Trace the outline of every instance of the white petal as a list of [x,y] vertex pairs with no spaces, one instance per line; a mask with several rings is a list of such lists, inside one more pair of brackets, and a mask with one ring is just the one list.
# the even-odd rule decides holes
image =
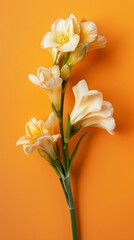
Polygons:
[[46,129],[45,124],[46,123],[42,120],[39,120],[38,123],[39,128],[40,128],[42,136],[43,135],[48,135],[49,131],[48,133],[48,129]]
[[35,144],[27,145],[23,145],[23,149],[26,154],[29,154],[35,150],[36,150],[36,149],[39,145],[39,143],[37,142],[33,143]]
[[114,118],[110,117],[112,118],[102,119],[97,122],[99,123],[95,122],[97,123],[92,125],[93,127],[97,127],[107,130],[110,134],[114,134],[113,129],[114,131],[115,126],[115,122]]
[[35,76],[31,74],[29,74],[28,77],[30,81],[34,84],[38,86],[40,86],[41,83],[39,79]]
[[38,123],[36,119],[37,118],[33,118],[28,122],[27,122],[25,126],[26,132],[27,135],[33,138],[34,138],[40,135],[41,133],[40,129],[38,125]]
[[67,31],[68,26],[68,22],[66,20],[62,19],[61,19],[55,23],[55,26],[54,31],[56,31],[58,33],[63,33]]
[[16,146],[25,144],[29,144],[33,142],[33,139],[29,136],[25,135],[27,136],[24,136],[18,139],[16,143]]
[[58,47],[61,45],[57,43],[56,40],[56,34],[53,32],[49,32],[47,33],[46,33],[42,40],[41,45],[42,48],[45,48]]
[[51,70],[53,77],[60,77],[60,70],[58,65],[54,65],[51,69]]
[[89,114],[93,112],[100,111],[101,109],[103,98],[102,93],[98,92],[100,91],[94,90],[88,91],[88,94],[85,96],[83,96],[78,106],[76,102],[76,104],[70,116],[71,118],[71,124],[74,124],[79,121],[83,119]]
[[94,90],[88,91],[88,87],[86,81],[84,80],[80,80],[77,85],[73,87],[73,91],[75,96],[75,103],[74,107],[70,116],[71,118],[71,124],[74,124],[79,121],[83,118],[84,118],[89,114],[93,112],[100,111],[102,106],[103,101],[103,97],[102,93],[96,90]]
[[57,19],[56,22],[55,20],[51,26],[51,31],[54,31],[57,24],[61,19]]
[[86,81],[84,80],[79,81],[72,89],[75,97],[75,100],[77,104],[77,106],[83,96],[86,95],[87,95],[88,91],[88,87]]
[[97,117],[97,116],[95,117],[90,117],[83,120],[79,123],[82,127],[86,127],[90,126],[93,127],[97,127],[107,130],[110,134],[114,134],[113,129],[114,131],[115,125],[115,121],[113,117],[109,117],[105,119],[106,118]]
[[59,19],[57,20],[53,23],[51,27],[52,31],[54,31],[58,33],[60,33],[65,32],[67,28],[67,24],[66,20],[62,19]]
[[48,128],[49,133],[54,134],[54,127],[56,122],[56,118],[54,113],[52,112],[49,116],[47,120],[44,124],[44,126],[47,130]]
[[75,50],[79,42],[80,36],[76,34],[74,34],[74,35],[70,40],[70,41],[66,43],[62,46],[58,48],[60,50],[58,51],[65,52],[70,52]]
[[95,112],[91,112],[87,115],[86,116],[84,119],[86,118],[93,117],[107,118],[112,116],[114,111],[113,107],[111,103],[107,101],[103,101],[102,106],[100,111],[95,111],[97,112],[93,111]]
[[89,51],[92,50],[100,48],[104,48],[106,45],[107,41],[105,37],[100,35],[98,36],[97,36],[96,40],[90,43],[89,47]]
[[80,35],[81,37],[81,41],[84,42],[88,42],[88,43],[92,42],[96,39],[97,35],[97,28],[95,23],[93,22],[82,22],[80,23],[81,29]]
[[52,89],[56,87],[61,86],[63,80],[61,79],[63,78],[54,77],[56,78],[51,78],[49,81],[45,82],[45,88],[48,89]]
[[69,19],[70,17],[73,21],[74,28],[74,32],[75,34],[79,34],[80,32],[80,25],[77,20],[77,19],[74,14],[70,14]]
[[46,140],[48,140],[53,143],[57,141],[61,136],[60,134],[55,134],[57,135],[48,135],[39,137],[37,141],[39,145],[43,145],[41,144],[45,143]]

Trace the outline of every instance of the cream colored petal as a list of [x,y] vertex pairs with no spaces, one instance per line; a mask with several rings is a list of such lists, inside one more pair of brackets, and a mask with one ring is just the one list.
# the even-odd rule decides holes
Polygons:
[[40,145],[41,146],[42,146],[44,150],[45,150],[48,155],[54,159],[58,158],[57,157],[57,148],[55,142],[57,142],[57,140],[62,136],[59,134],[55,134],[57,135],[48,135],[44,137],[46,138],[40,137],[38,140],[38,141]]
[[25,154],[29,154],[35,150],[36,150],[39,145],[38,142],[33,143],[35,144],[27,145],[23,145],[23,149],[25,153]]
[[53,143],[57,141],[61,136],[60,134],[55,134],[57,135],[50,135],[42,136],[38,138],[38,143],[42,144],[44,142],[47,140],[48,142],[48,140]]
[[39,120],[38,123],[38,125],[40,129],[42,135],[48,135],[49,131],[48,133],[48,129],[45,128],[45,122],[43,120]]
[[49,48],[48,50],[50,53],[52,57],[53,61],[53,64],[56,60],[58,55],[58,50],[55,46],[55,48]]
[[60,77],[60,70],[58,65],[54,65],[51,69],[52,74],[54,78],[59,77]]
[[75,103],[74,107],[70,116],[72,125],[86,117],[89,114],[93,112],[93,113],[97,111],[97,112],[101,110],[103,102],[103,97],[102,93],[96,90],[94,90],[88,91],[88,87],[86,81],[84,80],[82,80],[78,82],[78,84],[73,87],[73,92],[75,96]]
[[52,102],[55,106],[58,111],[60,109],[61,101],[61,89],[62,81],[64,81],[60,78],[54,78],[50,79],[47,83],[46,81],[42,87],[46,92],[50,98]]
[[71,41],[69,41],[62,46],[58,48],[60,50],[58,51],[65,52],[70,52],[75,50],[79,42],[80,36],[76,34],[74,34],[74,36],[69,40]]
[[91,90],[93,91],[88,91],[88,95],[87,96],[83,96],[79,105],[77,106],[76,104],[70,116],[71,118],[71,124],[74,124],[79,121],[86,117],[88,114],[96,111],[100,111],[102,104],[103,97],[101,93],[95,90]]
[[26,129],[26,133],[29,137],[30,136],[34,138],[40,135],[41,133],[41,132],[36,119],[34,118],[32,118],[28,123],[27,122],[25,127]]
[[61,106],[61,88],[59,87],[54,88],[53,90],[49,89],[51,90],[46,90],[47,93],[55,107],[57,111],[59,111]]
[[102,118],[99,118],[95,117],[97,118],[91,118],[83,120],[81,124],[82,124],[82,127],[85,127],[89,126],[102,128],[106,130],[111,134],[114,134],[115,125],[115,121],[113,117],[105,118],[107,119]]
[[46,81],[49,81],[52,77],[52,73],[51,68],[42,68],[42,69],[40,73],[40,80],[42,77],[42,83]]
[[81,30],[80,35],[81,39],[80,42],[88,42],[88,43],[92,42],[96,39],[97,35],[97,28],[95,23],[93,22],[81,22],[80,24]]
[[57,147],[55,143],[52,143],[48,141],[47,143],[47,141],[43,144],[42,142],[42,146],[44,150],[51,158],[55,160],[56,159],[57,159],[58,152]]
[[28,77],[30,81],[34,84],[38,86],[40,86],[41,83],[39,79],[35,76],[31,74],[29,74]]
[[48,49],[52,57],[53,61],[54,64],[55,62],[55,60],[58,64],[61,59],[66,53],[59,52],[57,48],[51,48],[49,49]]
[[107,101],[103,101],[103,103],[100,111],[95,112],[91,112],[87,115],[86,116],[85,118],[94,117],[107,118],[112,116],[114,112],[114,111],[113,107],[111,103]]
[[44,124],[44,128],[46,128],[50,134],[54,134],[54,129],[56,122],[56,118],[54,113],[52,112],[49,116],[47,120]]
[[56,27],[57,23],[61,20],[60,18],[58,19],[52,23],[51,27],[51,31],[54,31]]
[[70,17],[73,21],[74,31],[75,34],[80,34],[80,25],[77,20],[77,19],[74,14],[70,14],[69,19]]
[[54,26],[53,24],[51,28],[53,29],[53,32],[54,30],[57,34],[58,33],[66,32],[68,25],[67,21],[63,19],[60,19],[54,23]]
[[47,33],[46,33],[42,40],[41,45],[42,48],[45,48],[58,47],[61,45],[57,43],[56,40],[56,33],[54,32],[49,32]]
[[33,143],[33,139],[29,136],[25,135],[27,136],[24,136],[18,139],[16,143],[16,146],[20,145]]
[[66,20],[68,24],[68,26],[66,30],[66,33],[70,40],[71,37],[72,38],[75,33],[74,30],[74,26],[73,19],[71,18],[67,18],[67,20]]
[[89,47],[89,51],[92,50],[100,48],[104,48],[106,45],[107,41],[105,37],[100,35],[96,38],[96,40],[90,43]]
[[51,78],[49,81],[45,82],[45,88],[48,89],[52,89],[56,87],[59,87],[60,86],[61,88],[62,80],[63,82],[62,78],[54,77],[56,78]]
[[98,105],[96,105],[96,108],[92,106],[92,109],[90,106],[91,111],[95,111],[95,108],[97,112],[98,111],[102,105],[102,97],[103,99],[102,93],[96,90],[90,90],[89,92],[87,84],[85,80],[82,80],[80,81],[72,88],[75,98],[75,107],[78,106],[83,103],[84,104],[88,102],[89,101],[96,103],[94,104],[98,103]]
[[72,89],[75,97],[75,102],[77,106],[81,100],[81,98],[85,95],[87,95],[88,91],[88,87],[86,81],[84,80],[82,80],[78,82]]

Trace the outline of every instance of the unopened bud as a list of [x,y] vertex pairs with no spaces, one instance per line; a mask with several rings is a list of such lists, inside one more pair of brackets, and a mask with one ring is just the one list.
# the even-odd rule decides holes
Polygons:
[[75,64],[82,60],[82,59],[86,53],[89,45],[88,43],[85,43],[81,44],[78,46],[74,52],[72,52],[67,62],[67,64],[71,67]]
[[66,81],[67,80],[69,79],[70,75],[70,66],[69,68],[68,64],[66,64],[62,67],[61,72],[61,78]]

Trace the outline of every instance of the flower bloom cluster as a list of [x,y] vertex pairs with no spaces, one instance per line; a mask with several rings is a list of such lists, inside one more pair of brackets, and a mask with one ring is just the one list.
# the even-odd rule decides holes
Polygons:
[[[53,61],[53,66],[49,68],[43,67],[42,66],[37,69],[37,75],[29,74],[29,81],[43,89],[49,97],[54,107],[55,111],[51,114],[46,122],[42,120],[38,121],[33,117],[26,125],[26,135],[17,141],[17,145],[23,145],[24,151],[27,154],[31,153],[40,146],[51,159],[58,159],[58,154],[57,142],[60,137],[64,137],[60,133],[56,134],[54,132],[54,127],[56,119],[56,116],[61,117],[61,109],[63,98],[62,98],[65,87],[70,76],[71,71],[71,67],[82,59],[87,51],[98,48],[104,48],[106,44],[106,38],[98,33],[96,24],[93,22],[84,20],[79,23],[73,14],[71,14],[67,19],[57,19],[51,26],[51,31],[45,34],[41,43],[42,48],[47,48],[51,53]],[[89,90],[85,80],[81,80],[73,87],[73,91],[75,98],[75,104],[70,116],[70,124],[73,128],[79,129],[83,127],[98,127],[107,130],[110,134],[114,134],[115,122],[113,115],[113,108],[111,103],[103,100],[103,94],[96,90]]]
[[66,19],[59,19],[54,22],[51,26],[51,31],[45,34],[42,40],[41,44],[42,48],[46,48],[50,50],[53,56],[54,62],[58,56],[58,58],[69,52],[73,52],[78,48],[80,52],[81,51],[83,51],[78,47],[80,46],[87,48],[87,44],[86,46],[85,43],[88,44],[88,50],[91,50],[97,48],[104,48],[106,44],[106,39],[103,35],[98,35],[97,27],[95,23],[91,21],[88,21],[84,20],[79,23],[74,14],[70,14],[70,16]]

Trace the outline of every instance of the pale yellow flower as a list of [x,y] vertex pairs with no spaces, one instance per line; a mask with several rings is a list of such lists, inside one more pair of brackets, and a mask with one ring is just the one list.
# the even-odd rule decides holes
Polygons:
[[61,52],[70,52],[75,50],[79,42],[80,36],[79,37],[80,29],[80,28],[76,18],[73,14],[69,14],[71,15],[66,19],[59,19],[54,22],[51,27],[51,32],[46,33],[42,40],[41,44],[42,48],[56,48]]
[[78,82],[78,84],[73,87],[73,91],[75,98],[75,104],[72,112],[70,116],[71,125],[74,125],[74,128],[85,127],[89,126],[102,128],[107,130],[110,134],[113,134],[113,131],[115,127],[115,121],[113,117],[112,118],[113,112],[113,108],[111,103],[103,100],[103,96],[102,93],[96,90],[90,90],[89,92],[87,84],[85,80],[82,80]]
[[54,113],[51,113],[47,121],[45,122],[42,120],[37,121],[35,118],[32,118],[26,125],[26,135],[22,137],[17,141],[16,145],[23,145],[24,152],[27,154],[31,153],[39,147],[42,147],[47,154],[53,159],[57,159],[57,150],[56,143],[59,138],[60,138],[60,134],[54,134],[54,130],[55,122],[56,121]]
[[61,100],[62,82],[63,81],[61,77],[60,79],[60,71],[59,66],[55,65],[51,68],[49,68],[39,67],[37,71],[37,76],[35,76],[31,74],[29,75],[29,79],[31,82],[45,90],[48,95],[50,98],[53,104],[55,105],[56,109],[56,110],[60,110]]

